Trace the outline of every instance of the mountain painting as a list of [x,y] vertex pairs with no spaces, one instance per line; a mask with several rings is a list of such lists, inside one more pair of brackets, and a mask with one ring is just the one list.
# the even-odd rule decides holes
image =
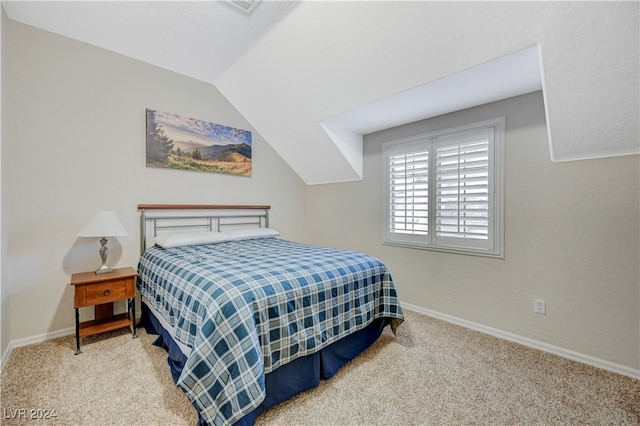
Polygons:
[[205,121],[184,117],[174,114],[146,109],[146,163],[147,167],[154,167],[248,176],[252,175],[252,147],[251,132]]

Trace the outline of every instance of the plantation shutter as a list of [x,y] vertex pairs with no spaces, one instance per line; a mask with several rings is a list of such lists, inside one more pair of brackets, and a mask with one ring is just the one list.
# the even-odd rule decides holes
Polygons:
[[[492,199],[491,146],[494,136],[494,127],[474,131],[467,134],[444,137],[434,140],[435,160],[435,237],[438,242],[458,245],[483,247],[492,245],[492,232],[490,218],[492,214]],[[464,239],[457,243],[453,239]]]
[[390,232],[420,235],[428,235],[428,191],[429,155],[427,150],[418,150],[420,151],[396,154],[389,157],[389,177],[390,209],[391,213]]
[[388,146],[385,150],[386,184],[387,221],[384,236],[385,240],[401,243],[422,245],[429,234],[429,164],[430,158],[429,141],[422,138],[397,145]]

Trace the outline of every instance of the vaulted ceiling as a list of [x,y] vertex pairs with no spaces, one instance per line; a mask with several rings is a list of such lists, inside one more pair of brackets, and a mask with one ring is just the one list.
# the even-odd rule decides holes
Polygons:
[[9,18],[147,62],[215,85],[308,185],[356,180],[362,177],[362,134],[538,90],[543,91],[552,161],[566,161],[640,153],[639,104],[640,3],[636,2],[549,2],[261,1],[249,15],[226,1],[125,2],[87,1],[61,2],[3,1]]

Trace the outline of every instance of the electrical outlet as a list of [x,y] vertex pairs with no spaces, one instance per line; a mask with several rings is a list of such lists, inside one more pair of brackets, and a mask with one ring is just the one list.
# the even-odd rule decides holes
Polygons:
[[536,313],[545,315],[546,313],[546,304],[545,300],[541,299],[534,299],[534,312]]

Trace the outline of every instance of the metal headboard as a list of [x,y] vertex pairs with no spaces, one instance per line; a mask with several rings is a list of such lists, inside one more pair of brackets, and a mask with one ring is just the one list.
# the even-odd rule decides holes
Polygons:
[[269,205],[182,205],[160,204],[139,204],[138,209],[140,213],[140,241],[141,253],[145,252],[150,230],[153,238],[163,231],[172,230],[177,231],[197,230],[220,231],[231,228],[264,227],[269,227]]

